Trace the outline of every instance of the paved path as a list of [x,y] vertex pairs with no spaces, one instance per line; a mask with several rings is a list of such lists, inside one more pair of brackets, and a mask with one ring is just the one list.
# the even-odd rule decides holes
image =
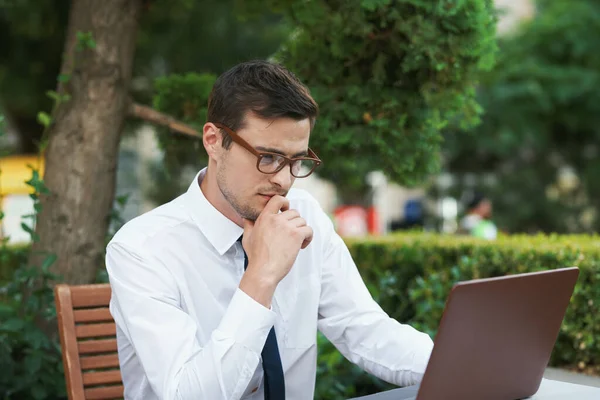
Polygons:
[[577,384],[585,385],[589,386],[600,387],[600,377],[591,376],[572,372],[560,369],[554,368],[547,368],[544,377],[548,379],[567,382]]

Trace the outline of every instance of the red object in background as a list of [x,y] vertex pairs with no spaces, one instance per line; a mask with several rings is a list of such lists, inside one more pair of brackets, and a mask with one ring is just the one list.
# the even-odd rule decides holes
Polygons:
[[376,235],[381,233],[380,226],[379,215],[376,208],[377,207],[371,206],[367,208],[367,222],[368,230],[370,234]]
[[334,219],[336,230],[340,236],[350,237],[353,236],[364,236],[368,234],[380,234],[379,217],[376,208],[372,206],[367,208],[356,205],[343,205],[336,208],[334,212]]
[[367,214],[365,208],[357,205],[343,205],[338,207],[334,211],[334,219],[336,230],[340,236],[346,237],[357,236],[363,236],[368,233],[367,218]]

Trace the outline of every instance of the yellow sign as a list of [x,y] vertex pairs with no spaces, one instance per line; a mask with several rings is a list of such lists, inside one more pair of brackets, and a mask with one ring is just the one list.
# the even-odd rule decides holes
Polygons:
[[40,180],[43,176],[44,172],[44,160],[40,156],[34,155],[15,155],[0,158],[0,196],[15,194],[28,194],[33,193],[33,188],[24,183],[32,178],[32,170],[29,166],[38,170],[40,175]]

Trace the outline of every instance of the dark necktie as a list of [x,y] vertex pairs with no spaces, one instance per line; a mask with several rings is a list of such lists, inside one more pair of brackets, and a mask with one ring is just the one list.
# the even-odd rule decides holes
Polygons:
[[[264,376],[265,400],[285,400],[285,384],[283,371],[274,326],[269,333],[262,351],[262,360]],[[248,263],[248,259],[246,253],[242,246],[244,253],[244,269],[246,270]],[[242,243],[242,236],[239,237],[238,242]]]

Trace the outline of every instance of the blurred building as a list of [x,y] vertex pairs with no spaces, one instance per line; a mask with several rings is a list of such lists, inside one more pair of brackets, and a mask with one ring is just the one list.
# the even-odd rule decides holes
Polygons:
[[496,8],[501,11],[497,27],[497,32],[501,35],[509,33],[515,29],[521,21],[532,18],[535,12],[534,2],[531,0],[495,0]]

